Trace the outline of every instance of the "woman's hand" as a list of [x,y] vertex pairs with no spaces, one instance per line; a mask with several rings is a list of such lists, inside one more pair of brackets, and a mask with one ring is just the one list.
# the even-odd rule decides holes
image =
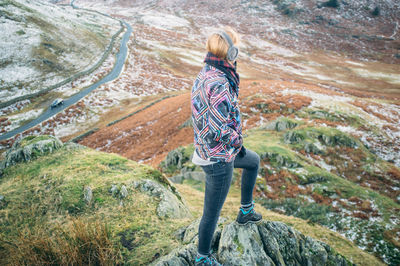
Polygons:
[[246,150],[244,146],[242,145],[240,150],[238,154],[239,157],[244,157],[246,154]]

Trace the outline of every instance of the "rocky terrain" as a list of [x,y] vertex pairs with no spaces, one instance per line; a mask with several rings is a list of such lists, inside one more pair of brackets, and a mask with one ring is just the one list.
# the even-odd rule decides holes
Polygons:
[[[187,185],[176,186],[170,183],[160,171],[146,165],[137,163],[115,154],[99,152],[74,143],[63,143],[55,137],[42,135],[20,139],[7,153],[6,158],[0,165],[0,264],[5,265],[42,265],[51,262],[56,264],[143,265],[192,265],[201,213],[201,207],[196,190]],[[230,265],[265,263],[284,265],[308,263],[315,265],[352,265],[350,260],[361,265],[381,265],[377,259],[359,249],[350,241],[333,232],[316,225],[310,225],[302,220],[268,211],[257,204],[258,209],[266,220],[257,225],[239,226],[232,222],[238,210],[240,189],[236,186],[230,193],[223,211],[214,239],[213,247],[220,259]]]
[[[217,259],[224,265],[354,265],[349,261],[337,253],[324,243],[305,236],[296,230],[280,222],[273,222],[261,221],[260,223],[247,226],[241,226],[234,222],[224,225],[219,222],[217,230],[212,242],[213,250],[217,255]],[[194,265],[192,259],[197,253],[197,229],[201,220],[197,220],[186,228],[181,229],[180,235],[183,242],[190,242],[182,248],[176,249],[152,265]]]
[[[397,104],[399,98],[398,91],[399,84],[398,53],[398,22],[399,6],[395,1],[358,1],[354,3],[339,0],[337,6],[319,1],[269,1],[261,3],[244,1],[235,1],[224,10],[231,15],[223,16],[210,4],[193,1],[128,1],[86,1],[78,0],[73,3],[80,7],[96,10],[126,20],[134,29],[134,33],[129,44],[129,53],[125,69],[119,78],[101,86],[99,90],[82,99],[79,103],[60,113],[48,123],[44,122],[24,135],[33,133],[52,134],[68,139],[90,129],[99,128],[138,109],[138,105],[146,105],[153,100],[161,98],[176,91],[187,90],[201,65],[204,54],[204,43],[207,36],[217,25],[230,25],[237,28],[242,37],[239,71],[243,79],[258,80],[285,80],[320,86],[328,91],[340,91],[361,97],[370,96],[376,101],[383,98],[385,102]],[[23,122],[22,118],[32,119],[40,113],[43,107],[26,108],[20,111],[30,101],[23,101],[2,110],[0,130],[3,126],[3,132],[16,127]],[[67,84],[59,90],[62,95],[70,95],[86,85],[82,81],[78,80],[73,83]],[[92,76],[100,77],[110,69],[111,58],[100,73]],[[1,142],[3,148],[10,147],[13,141]],[[55,96],[48,97],[45,108]],[[58,1],[59,5],[68,4],[68,1]],[[358,26],[349,27],[351,23]],[[380,12],[374,12],[377,7]]]
[[[191,84],[201,67],[205,53],[204,44],[208,34],[221,25],[230,25],[238,30],[242,38],[238,67],[241,78],[239,101],[245,129],[245,146],[254,150],[263,158],[256,190],[258,203],[273,211],[302,218],[311,226],[321,225],[351,240],[359,247],[389,265],[398,265],[400,261],[400,232],[398,212],[400,208],[400,105],[399,4],[395,1],[304,1],[231,1],[229,5],[222,1],[179,1],[175,0],[153,1],[105,1],[79,0],[74,3],[80,7],[98,11],[126,21],[135,29],[128,44],[129,51],[124,70],[118,78],[104,85],[77,103],[36,127],[0,144],[5,151],[25,135],[51,134],[66,140],[73,139],[80,144],[102,151],[119,154],[127,158],[159,168],[184,191],[190,186],[201,192],[205,176],[190,161],[193,140],[189,106]],[[21,118],[31,119],[39,114],[41,109],[27,100],[0,110],[0,130],[7,131],[17,126]],[[115,61],[111,55],[96,72],[54,90],[57,95],[71,95],[107,73]],[[59,6],[53,8],[69,10],[67,1],[57,1]],[[359,261],[341,249],[340,253],[354,263]],[[167,253],[166,249],[155,257],[151,261]],[[240,172],[234,172],[237,180]]]

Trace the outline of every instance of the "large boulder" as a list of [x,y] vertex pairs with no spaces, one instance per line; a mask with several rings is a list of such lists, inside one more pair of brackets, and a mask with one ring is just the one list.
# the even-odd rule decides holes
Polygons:
[[6,152],[4,161],[0,165],[0,170],[5,168],[16,164],[20,162],[25,162],[30,161],[42,155],[51,153],[63,147],[63,143],[57,138],[53,136],[47,135],[41,135],[37,136],[29,136],[16,141],[10,149]]
[[157,209],[157,214],[159,217],[180,218],[184,218],[191,217],[191,214],[185,203],[182,200],[177,191],[172,191],[171,186],[165,186],[152,180],[148,179],[142,180],[133,182],[133,187],[140,190],[142,192],[147,194],[160,200]]
[[[341,266],[353,264],[344,257],[336,252],[326,244],[322,242],[302,234],[298,231],[283,223],[264,220],[257,224],[240,225],[235,222],[224,225],[221,233],[220,225],[216,231],[216,235],[222,234],[218,237],[213,238],[219,241],[213,245],[214,249],[214,253],[219,261],[225,265],[313,265],[319,266],[326,265],[336,265]],[[196,242],[197,238],[193,238],[190,243],[173,251],[168,255],[159,259],[152,265],[194,265],[193,261],[196,254],[197,246]],[[198,221],[196,221],[186,229],[190,231],[198,227]]]
[[219,260],[226,265],[274,265],[274,263],[264,250],[263,243],[259,230],[256,224],[250,224],[247,226],[243,226],[236,223],[231,223],[224,227],[219,244],[218,253]]

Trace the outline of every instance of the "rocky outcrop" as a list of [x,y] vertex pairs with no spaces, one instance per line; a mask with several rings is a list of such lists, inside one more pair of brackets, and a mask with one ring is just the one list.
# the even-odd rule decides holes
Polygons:
[[5,159],[0,165],[0,170],[5,168],[16,164],[20,162],[26,162],[34,159],[42,155],[50,153],[63,147],[63,143],[57,138],[53,136],[47,135],[43,135],[39,136],[29,136],[19,140],[15,142],[11,148],[7,151],[5,155]]
[[205,182],[206,177],[204,171],[200,167],[195,165],[191,162],[193,151],[193,147],[190,145],[186,147],[179,147],[176,149],[169,152],[167,156],[163,162],[161,162],[160,167],[165,173],[173,174],[173,176],[169,177],[169,180],[174,183],[178,183],[182,184],[184,180],[191,180],[197,182]]
[[260,154],[261,161],[262,160],[266,158],[270,161],[270,163],[273,165],[280,168],[283,167],[293,168],[302,167],[302,165],[293,159],[288,156],[283,155],[275,152],[267,152]]
[[173,192],[168,185],[168,189],[161,184],[149,179],[142,180],[133,182],[133,187],[140,190],[142,192],[147,194],[160,200],[159,204],[157,208],[157,214],[159,217],[178,218],[184,218],[191,217],[191,213],[187,207],[182,201],[181,197],[178,198],[176,194],[177,192]]
[[[341,266],[353,264],[336,252],[327,244],[304,235],[291,227],[283,223],[264,220],[257,224],[240,225],[235,222],[229,223],[222,227],[220,223],[214,236],[213,251],[219,261],[225,265],[319,265],[336,265]],[[158,266],[165,265],[193,265],[194,258],[197,250],[196,237],[193,237],[191,241],[186,245],[173,251],[168,255],[161,258],[153,264]],[[188,226],[184,232],[179,234],[183,244],[187,243],[188,238],[184,241],[186,235],[194,235],[197,231],[199,221],[195,221],[194,223]]]
[[299,124],[295,122],[286,118],[279,118],[275,120],[260,128],[268,130],[282,131],[296,127]]
[[184,147],[180,147],[168,153],[167,157],[165,159],[160,165],[161,168],[166,172],[171,172],[171,173],[182,168],[184,163],[190,159],[186,154],[185,156],[185,149]]
[[317,128],[309,128],[305,130],[295,130],[289,131],[284,134],[284,142],[290,144],[295,144],[304,142],[304,140],[308,140],[312,142],[319,141],[322,145],[333,146],[344,146],[353,148],[357,148],[359,146],[353,137],[352,137],[347,134],[335,129],[331,128],[330,131],[326,130],[322,130]]

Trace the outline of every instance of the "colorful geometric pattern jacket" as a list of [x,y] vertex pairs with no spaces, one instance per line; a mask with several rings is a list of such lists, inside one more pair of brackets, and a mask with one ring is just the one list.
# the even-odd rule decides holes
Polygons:
[[224,73],[215,67],[206,64],[203,68],[196,79],[192,88],[191,99],[192,119],[194,131],[194,142],[195,148],[199,156],[205,160],[216,161],[231,162],[239,152],[243,142],[242,137],[242,126],[238,101],[238,92],[231,87]]

